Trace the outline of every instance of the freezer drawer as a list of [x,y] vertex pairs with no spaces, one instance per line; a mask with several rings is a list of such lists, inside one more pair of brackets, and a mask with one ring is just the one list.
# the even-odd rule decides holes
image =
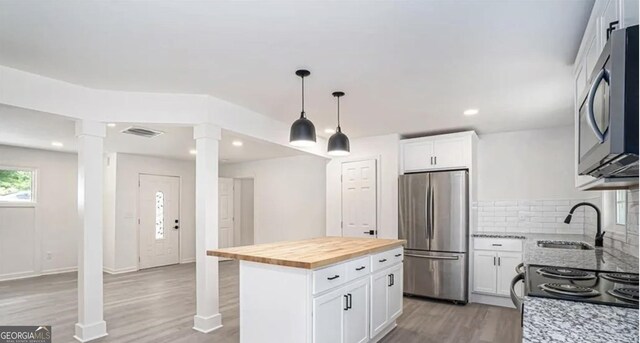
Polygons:
[[458,301],[466,303],[468,299],[467,257],[466,253],[445,253],[421,251],[414,251],[406,250],[404,258],[404,291],[406,294],[423,296],[441,299]]

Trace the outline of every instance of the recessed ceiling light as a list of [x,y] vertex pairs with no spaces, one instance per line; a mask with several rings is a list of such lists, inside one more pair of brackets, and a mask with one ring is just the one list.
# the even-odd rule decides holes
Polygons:
[[328,134],[333,134],[335,133],[335,129],[331,128],[327,128],[323,131]]
[[195,155],[197,154],[197,150],[193,149],[190,149],[189,152],[191,155]]
[[114,123],[108,123],[107,126],[111,128],[116,127],[116,124]]
[[232,143],[233,146],[239,147],[243,146],[243,142],[238,140],[234,140]]
[[479,113],[479,110],[477,109],[468,109],[464,111],[463,114],[467,116],[475,115]]
[[64,146],[62,142],[54,141],[52,141],[51,144],[52,146],[57,147],[62,147]]

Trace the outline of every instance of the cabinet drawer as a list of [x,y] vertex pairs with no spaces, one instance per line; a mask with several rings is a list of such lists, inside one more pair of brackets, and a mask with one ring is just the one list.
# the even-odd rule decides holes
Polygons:
[[346,268],[347,282],[369,274],[371,271],[370,256],[366,256],[346,263]]
[[522,245],[523,241],[519,239],[497,238],[474,238],[474,249],[477,250],[507,251],[522,252]]
[[340,264],[317,270],[313,272],[313,293],[316,294],[335,287],[339,286],[343,284],[347,281],[346,268],[346,263],[342,263]]
[[403,260],[403,247],[399,247],[394,249],[382,252],[371,256],[371,266],[372,272],[375,272],[384,269],[400,262]]

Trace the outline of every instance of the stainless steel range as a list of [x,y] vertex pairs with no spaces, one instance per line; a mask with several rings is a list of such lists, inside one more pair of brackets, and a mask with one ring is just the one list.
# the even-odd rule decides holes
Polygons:
[[638,308],[638,295],[639,275],[634,273],[620,273],[547,266],[531,265],[525,269],[525,294],[534,297],[541,297],[593,303],[633,308]]

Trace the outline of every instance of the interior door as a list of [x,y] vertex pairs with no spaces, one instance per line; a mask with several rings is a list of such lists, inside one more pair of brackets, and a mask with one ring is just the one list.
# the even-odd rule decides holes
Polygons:
[[234,182],[232,178],[219,178],[218,186],[219,198],[218,204],[219,210],[219,248],[225,248],[232,247],[234,243]]
[[139,194],[138,198],[139,220],[139,249],[140,257],[139,268],[142,269],[179,263],[179,238],[180,220],[179,216],[180,206],[180,177],[139,174]]
[[429,250],[429,223],[427,210],[430,205],[428,202],[429,180],[429,173],[423,174],[413,174],[403,175],[399,177],[399,239],[403,239],[407,240],[406,249],[411,250]]
[[375,237],[377,234],[377,191],[376,182],[377,178],[376,161],[375,159],[353,162],[346,162],[342,164],[342,235],[350,237]]
[[344,314],[344,343],[359,343],[368,342],[369,332],[368,322],[369,314],[369,278],[364,278],[364,279],[353,284],[347,287],[345,291],[348,297],[348,309]]
[[468,175],[467,171],[454,171],[450,172],[436,172],[430,173],[431,220],[430,241],[430,250],[444,252],[467,252],[468,214],[468,201],[467,203],[468,192],[467,181]]

